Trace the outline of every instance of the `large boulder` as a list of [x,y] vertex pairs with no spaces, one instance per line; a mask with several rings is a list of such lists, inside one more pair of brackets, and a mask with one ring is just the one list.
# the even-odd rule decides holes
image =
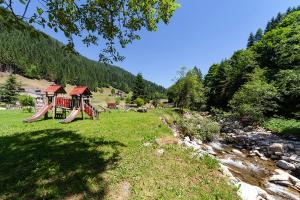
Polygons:
[[274,143],[270,145],[268,149],[268,153],[271,155],[274,155],[279,156],[283,155],[284,151],[284,149],[283,144],[279,143]]
[[288,161],[283,160],[279,160],[276,165],[281,168],[287,170],[295,170],[296,169],[295,165],[287,162]]
[[260,199],[269,200],[273,200],[274,198],[270,196],[267,192],[260,188],[256,186],[251,185],[244,182],[240,182],[239,184],[239,186],[240,184],[238,193],[240,197],[244,200],[255,200]]

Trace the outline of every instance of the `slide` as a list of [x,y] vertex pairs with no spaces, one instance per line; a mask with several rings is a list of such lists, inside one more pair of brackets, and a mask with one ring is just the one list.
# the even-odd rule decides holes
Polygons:
[[74,109],[67,118],[59,122],[62,123],[69,123],[73,121],[80,112],[80,109]]
[[38,120],[42,118],[53,106],[52,104],[44,106],[40,111],[39,111],[34,115],[31,117],[23,121],[29,123],[30,123]]

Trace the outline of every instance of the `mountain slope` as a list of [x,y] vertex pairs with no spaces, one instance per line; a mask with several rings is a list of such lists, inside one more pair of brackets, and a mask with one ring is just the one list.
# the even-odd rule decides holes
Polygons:
[[[42,78],[64,84],[68,83],[74,85],[87,85],[92,89],[99,87],[110,85],[121,90],[128,91],[133,87],[135,76],[127,71],[115,66],[108,65],[90,60],[82,56],[68,53],[63,49],[63,45],[59,42],[43,33],[37,31],[32,27],[24,23],[23,25],[18,28],[9,26],[10,24],[9,20],[0,16],[0,71],[12,71],[30,78]],[[146,88],[148,93],[163,92],[166,90],[161,86],[159,86],[152,82],[146,81]]]

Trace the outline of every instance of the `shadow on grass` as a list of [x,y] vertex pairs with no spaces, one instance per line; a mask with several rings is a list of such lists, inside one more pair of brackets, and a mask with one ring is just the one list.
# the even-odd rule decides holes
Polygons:
[[287,135],[291,135],[299,139],[300,139],[300,128],[296,127],[292,127],[290,128],[286,128],[281,131],[281,134]]
[[114,168],[120,158],[118,148],[125,145],[116,141],[106,141],[100,138],[92,139],[84,138],[72,131],[65,131],[58,129],[48,129],[39,131],[22,133],[9,136],[0,137],[0,199],[60,199],[69,198],[102,199],[105,194],[107,187],[107,182],[102,178],[102,173],[109,168]]

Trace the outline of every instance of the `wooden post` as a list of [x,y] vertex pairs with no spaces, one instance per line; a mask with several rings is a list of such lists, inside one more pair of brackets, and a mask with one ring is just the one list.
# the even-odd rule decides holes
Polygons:
[[53,99],[53,103],[52,101],[53,105],[54,108],[53,109],[52,115],[53,113],[52,119],[55,119],[56,111],[56,94],[54,94]]
[[83,96],[82,95],[80,96],[81,106],[80,104],[81,108],[82,120],[84,118],[83,115],[84,109],[84,105]]

